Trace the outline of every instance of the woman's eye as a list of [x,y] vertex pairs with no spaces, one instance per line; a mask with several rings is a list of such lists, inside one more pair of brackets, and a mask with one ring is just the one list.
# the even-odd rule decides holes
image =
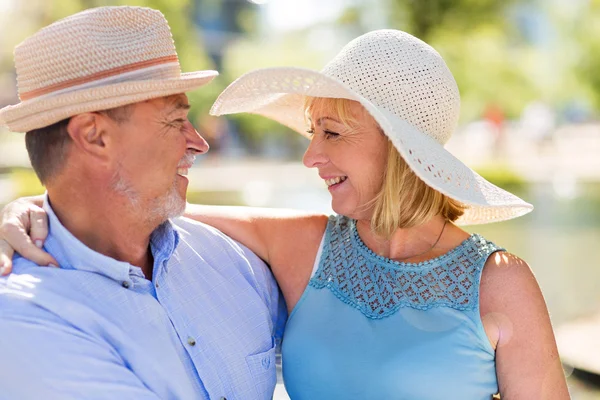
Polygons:
[[[323,129],[322,134],[325,138],[326,139],[334,139],[340,136],[338,135],[340,134],[331,131],[325,130],[324,131]],[[311,128],[312,129],[309,129],[305,132],[312,138],[315,134],[315,130]]]
[[334,139],[340,136],[339,135],[339,134],[334,132],[325,130],[324,133],[326,139]]

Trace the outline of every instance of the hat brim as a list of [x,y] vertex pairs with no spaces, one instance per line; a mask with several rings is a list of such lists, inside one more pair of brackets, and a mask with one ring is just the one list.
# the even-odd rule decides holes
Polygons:
[[108,109],[151,99],[192,91],[208,83],[218,76],[218,72],[208,70],[181,74],[179,78],[172,79],[131,81],[117,83],[57,94],[52,94],[24,101],[18,104],[4,107],[0,111],[0,120],[13,132],[25,132],[45,127],[77,114]]
[[256,70],[243,75],[226,88],[217,99],[211,109],[211,115],[221,115],[245,112],[265,116],[281,123],[305,136],[307,127],[302,107],[305,96],[333,98],[343,98],[360,102],[379,124],[409,166],[421,180],[434,189],[467,206],[465,213],[455,222],[464,225],[471,225],[508,220],[524,215],[532,210],[533,206],[514,195],[490,183],[455,157],[440,144],[409,123],[389,111],[377,106],[349,88],[336,79],[313,70],[291,67],[281,67]]

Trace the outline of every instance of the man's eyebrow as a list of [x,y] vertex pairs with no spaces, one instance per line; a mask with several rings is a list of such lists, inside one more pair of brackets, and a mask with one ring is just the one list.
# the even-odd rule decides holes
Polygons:
[[175,104],[175,110],[189,110],[191,107],[191,105],[182,101],[177,101]]
[[181,101],[177,101],[174,106],[174,108],[170,111],[169,111],[168,115],[170,115],[176,112],[184,110],[184,111],[188,111],[191,107],[191,105],[187,103],[185,103]]

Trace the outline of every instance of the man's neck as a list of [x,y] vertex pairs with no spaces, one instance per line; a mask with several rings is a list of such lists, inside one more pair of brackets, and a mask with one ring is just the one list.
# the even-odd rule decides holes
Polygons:
[[132,208],[126,199],[110,198],[111,194],[106,191],[97,190],[92,192],[66,190],[62,189],[53,191],[48,187],[48,195],[54,212],[61,223],[70,233],[89,248],[108,257],[140,267],[147,279],[152,279],[153,258],[149,247],[151,234],[157,226],[156,224],[150,225],[142,216],[132,213]]

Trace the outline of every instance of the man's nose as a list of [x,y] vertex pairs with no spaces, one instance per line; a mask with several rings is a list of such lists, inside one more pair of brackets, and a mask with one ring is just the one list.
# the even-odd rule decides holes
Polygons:
[[187,121],[185,127],[185,135],[187,143],[188,150],[192,150],[199,154],[205,153],[209,150],[209,146],[205,139],[204,139],[189,121]]

